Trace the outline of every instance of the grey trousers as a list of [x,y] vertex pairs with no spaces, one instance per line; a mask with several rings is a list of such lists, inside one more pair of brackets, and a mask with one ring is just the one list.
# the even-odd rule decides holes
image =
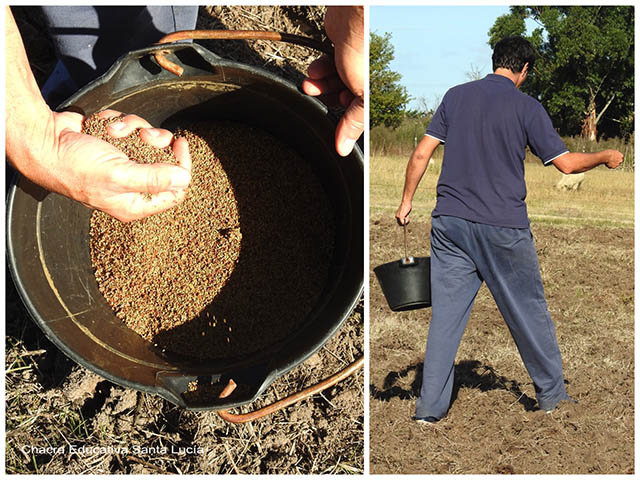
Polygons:
[[454,380],[454,360],[476,295],[483,281],[486,283],[513,337],[525,366],[534,383],[539,409],[552,410],[560,401],[569,399],[564,384],[561,355],[558,347],[554,325],[550,317],[545,299],[534,242],[530,229],[505,228],[476,223],[450,216],[441,216],[432,218],[431,251],[432,316],[428,335],[421,393],[416,405],[416,416],[440,418],[445,416],[450,405]]
[[198,11],[198,6],[170,6],[166,5],[154,6],[96,6],[74,5],[72,6],[45,6],[41,7],[44,20],[58,56],[59,62],[51,77],[51,82],[42,90],[45,97],[55,97],[48,103],[51,105],[65,99],[78,89],[106,72],[119,57],[130,51],[151,46],[166,34],[179,30],[195,29]]

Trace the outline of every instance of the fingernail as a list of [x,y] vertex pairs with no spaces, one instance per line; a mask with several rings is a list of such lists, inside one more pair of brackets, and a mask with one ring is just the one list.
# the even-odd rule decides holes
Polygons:
[[160,132],[156,129],[154,128],[150,128],[145,130],[147,131],[147,132],[150,136],[155,137],[159,136]]
[[317,96],[321,94],[322,93],[320,89],[315,85],[306,79],[307,80],[303,82],[303,89],[304,93],[310,96]]
[[122,130],[125,126],[125,123],[123,122],[115,122],[111,124],[110,123],[109,127],[114,130],[118,131]]
[[347,138],[341,142],[339,146],[338,152],[342,157],[349,155],[353,149],[356,142],[356,140],[355,140]]
[[185,188],[189,185],[191,178],[190,173],[186,170],[182,168],[178,168],[180,169],[176,169],[172,176],[171,185],[174,188],[178,189]]

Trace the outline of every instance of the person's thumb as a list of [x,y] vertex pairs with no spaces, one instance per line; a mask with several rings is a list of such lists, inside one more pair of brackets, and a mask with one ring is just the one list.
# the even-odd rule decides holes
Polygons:
[[364,130],[364,101],[362,97],[355,97],[343,115],[336,129],[336,150],[338,154],[344,157],[350,154],[356,142]]
[[128,191],[155,194],[167,191],[176,191],[181,190],[187,187],[191,180],[191,174],[189,170],[183,167],[164,163],[148,164],[142,164],[131,162],[122,171],[118,182],[124,191]]

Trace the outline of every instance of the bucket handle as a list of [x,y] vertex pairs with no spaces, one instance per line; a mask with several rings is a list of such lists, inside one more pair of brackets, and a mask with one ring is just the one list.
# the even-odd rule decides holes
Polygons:
[[[328,55],[333,55],[333,47],[327,44],[311,38],[292,34],[283,33],[272,31],[250,30],[182,30],[166,35],[154,45],[159,45],[183,40],[194,39],[200,39],[267,40],[291,43],[319,50]],[[166,55],[167,51],[159,50],[154,53],[157,63],[163,68],[177,76],[181,76],[185,72],[183,68],[167,59]]]
[[401,266],[406,267],[417,265],[415,260],[414,257],[408,256],[407,237],[407,223],[403,223],[404,245],[404,256],[401,260]]
[[[226,421],[232,423],[244,423],[258,419],[298,402],[317,393],[321,392],[346,378],[363,366],[364,362],[364,356],[362,355],[345,368],[328,378],[316,384],[273,403],[254,411],[242,414],[233,414],[225,409],[216,411],[220,417]],[[219,395],[221,399],[229,396],[237,386],[233,379],[230,379],[227,385]]]
[[408,261],[409,258],[407,252],[407,224],[405,223],[403,223],[404,243],[404,253],[405,253],[404,257],[405,261]]

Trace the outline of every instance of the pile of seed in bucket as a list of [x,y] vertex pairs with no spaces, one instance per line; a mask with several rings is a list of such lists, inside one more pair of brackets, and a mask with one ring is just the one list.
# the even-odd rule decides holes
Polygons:
[[[187,139],[192,162],[192,179],[185,201],[166,211],[138,221],[123,223],[98,210],[92,213],[90,235],[91,258],[99,288],[118,317],[129,327],[161,350],[204,359],[237,357],[266,348],[291,336],[302,324],[319,299],[326,284],[333,251],[334,221],[328,197],[309,164],[284,143],[260,129],[228,122],[201,122],[188,125],[174,133]],[[145,163],[164,161],[176,163],[170,148],[156,149],[143,143],[136,132],[123,139],[114,139],[106,134],[107,121],[91,116],[85,122],[84,131],[103,139],[123,150],[132,160]]]

